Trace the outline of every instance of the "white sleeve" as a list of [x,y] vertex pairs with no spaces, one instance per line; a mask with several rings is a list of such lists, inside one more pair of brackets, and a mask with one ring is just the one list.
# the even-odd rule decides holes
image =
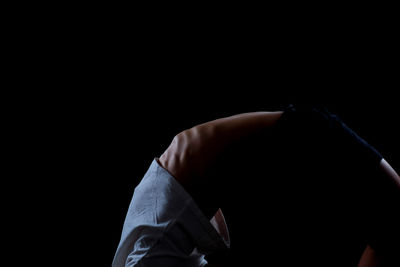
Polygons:
[[205,265],[204,255],[213,252],[225,250],[230,245],[218,233],[200,210],[192,198],[174,178],[154,160],[141,182],[135,189],[124,224],[120,242],[115,255],[112,267],[152,267],[201,266]]

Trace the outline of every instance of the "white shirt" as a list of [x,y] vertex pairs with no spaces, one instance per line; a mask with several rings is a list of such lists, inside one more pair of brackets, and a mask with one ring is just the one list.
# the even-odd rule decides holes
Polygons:
[[221,209],[209,222],[191,197],[169,172],[161,167],[155,158],[142,180],[135,189],[126,217],[123,228],[120,242],[113,260],[112,267],[167,267],[171,266],[192,267],[203,266],[207,263],[203,256],[209,253],[226,250],[230,245],[229,235]]

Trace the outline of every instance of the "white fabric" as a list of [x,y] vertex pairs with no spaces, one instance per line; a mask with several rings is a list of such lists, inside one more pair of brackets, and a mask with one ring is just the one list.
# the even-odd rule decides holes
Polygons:
[[123,228],[120,241],[111,267],[167,267],[171,266],[192,267],[203,266],[207,263],[203,256],[209,253],[225,250],[229,245],[229,235],[221,212],[212,220],[219,232],[223,231],[223,239],[213,226],[202,213],[192,198],[172,176],[154,160],[149,169],[140,183],[135,189],[126,217]]

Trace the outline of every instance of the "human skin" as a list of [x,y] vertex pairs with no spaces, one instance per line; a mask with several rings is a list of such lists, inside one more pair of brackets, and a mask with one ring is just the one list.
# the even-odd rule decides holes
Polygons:
[[160,164],[166,169],[182,184],[185,189],[189,189],[193,186],[193,182],[199,177],[204,177],[203,175],[210,166],[221,153],[224,149],[239,140],[265,128],[274,126],[284,112],[277,111],[275,112],[259,112],[245,113],[215,120],[198,125],[182,132],[175,136],[171,144],[159,159]]
[[[245,113],[215,120],[201,124],[186,130],[175,136],[171,144],[159,159],[159,163],[174,176],[177,181],[190,193],[199,184],[199,180],[205,184],[213,182],[206,179],[204,174],[211,165],[225,149],[240,140],[267,128],[274,127],[283,113],[282,111],[276,111],[272,112],[257,112]],[[367,246],[359,261],[359,267],[377,267],[379,263],[379,257],[370,246]],[[381,159],[380,167],[386,177],[392,181],[400,193],[400,177],[385,159]],[[207,265],[211,267],[219,267],[215,265]],[[215,210],[219,207],[215,206]]]

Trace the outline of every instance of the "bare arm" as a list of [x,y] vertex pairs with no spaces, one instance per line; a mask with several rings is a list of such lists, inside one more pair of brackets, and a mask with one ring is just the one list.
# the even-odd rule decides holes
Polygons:
[[[383,171],[393,182],[398,188],[400,190],[400,178],[398,174],[396,172],[385,159],[382,159],[380,163],[380,166]],[[400,191],[398,192],[400,193]]]
[[369,246],[367,246],[363,253],[359,262],[358,267],[378,267],[379,265],[379,260],[376,255],[374,250]]
[[190,186],[191,180],[201,176],[226,147],[240,139],[267,127],[270,127],[276,124],[283,112],[278,110],[277,112],[259,112],[245,113],[229,117],[219,119],[204,123],[184,131],[176,135],[168,149],[162,154],[159,160],[160,164],[166,169],[185,187]]
[[[358,267],[376,267],[380,266],[380,262],[383,260],[380,257],[371,246],[368,245],[364,251],[364,252],[360,260]],[[383,172],[388,179],[391,180],[393,186],[396,187],[395,193],[400,194],[400,177],[396,172],[385,159],[382,159],[380,163],[380,167]],[[396,210],[392,211],[396,213]]]

